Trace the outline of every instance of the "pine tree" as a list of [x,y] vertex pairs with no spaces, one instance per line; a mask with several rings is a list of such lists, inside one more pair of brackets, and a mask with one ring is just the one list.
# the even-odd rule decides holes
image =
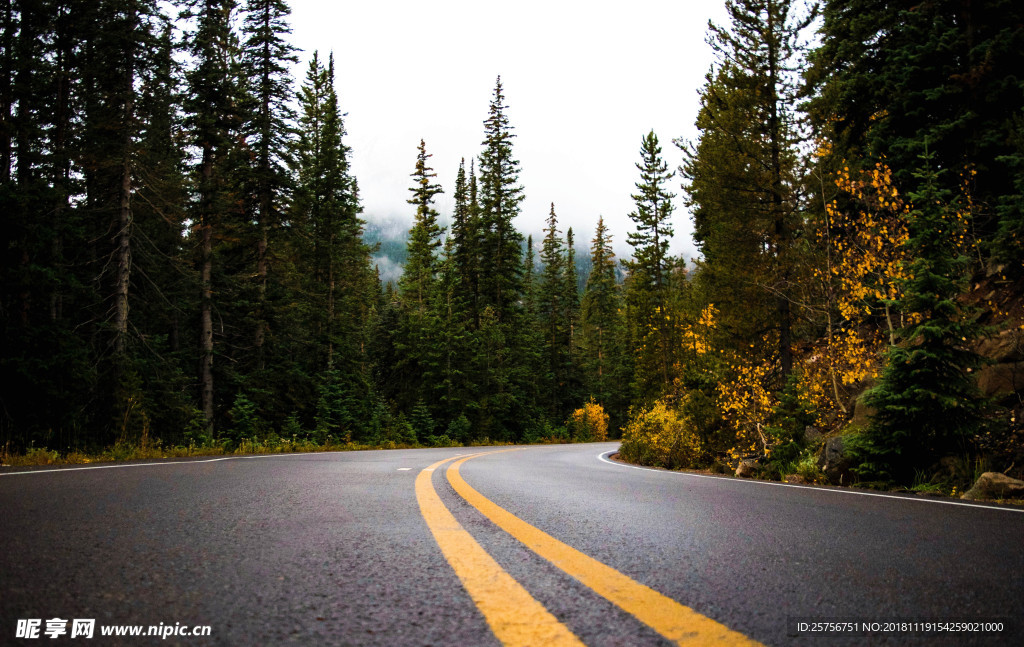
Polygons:
[[414,195],[407,202],[416,206],[415,223],[409,232],[407,260],[400,283],[402,298],[423,313],[430,300],[439,265],[438,250],[442,246],[441,238],[445,230],[437,222],[438,214],[433,205],[435,197],[443,191],[439,184],[430,182],[437,174],[426,164],[431,155],[426,153],[425,142],[421,139],[414,174],[415,186],[409,189]]
[[[142,380],[139,374],[141,362],[132,330],[140,338],[150,332],[141,321],[129,316],[136,306],[146,307],[139,293],[139,270],[160,274],[168,268],[164,259],[137,258],[140,246],[138,216],[155,215],[145,209],[138,211],[139,198],[180,198],[177,169],[144,167],[146,148],[147,115],[137,86],[157,75],[168,65],[166,43],[161,46],[156,29],[165,19],[153,2],[133,0],[111,0],[99,4],[85,45],[81,75],[89,81],[82,87],[84,111],[82,139],[88,142],[81,155],[88,212],[95,219],[94,230],[112,232],[95,243],[97,273],[109,308],[98,315],[110,326],[109,345],[100,351],[103,374],[97,399],[109,410],[109,425],[120,442],[135,441],[149,432],[151,399],[144,397]],[[157,196],[168,189],[172,195]]]
[[557,219],[553,202],[548,217],[540,259],[542,267],[536,302],[537,314],[542,336],[543,385],[540,391],[546,401],[546,406],[549,416],[556,420],[560,419],[566,396],[567,379],[566,370],[569,361],[569,329],[566,317],[568,309],[565,290],[566,262],[565,249],[557,225]]
[[978,325],[957,300],[967,286],[969,259],[957,252],[957,241],[964,231],[964,206],[950,201],[948,192],[941,188],[938,172],[929,167],[915,175],[922,183],[922,191],[911,195],[914,205],[909,222],[908,256],[912,259],[908,279],[904,280],[902,307],[911,322],[898,332],[903,343],[888,347],[886,364],[880,383],[868,392],[865,402],[876,410],[869,426],[854,442],[850,452],[860,464],[855,470],[861,477],[910,484],[916,469],[925,469],[943,455],[968,453],[970,439],[980,427],[983,404],[977,385],[969,370],[979,367],[980,359],[969,345],[980,333]]
[[243,37],[240,54],[242,74],[248,81],[247,113],[243,131],[252,156],[252,166],[248,180],[256,226],[255,260],[256,298],[254,340],[256,370],[262,371],[266,364],[265,343],[269,324],[268,287],[271,235],[284,221],[291,184],[288,155],[295,115],[291,107],[292,88],[289,67],[298,60],[294,48],[284,39],[292,31],[286,21],[290,11],[284,0],[247,0],[244,10]]
[[523,303],[525,314],[530,318],[535,318],[537,314],[536,299],[537,301],[537,272],[536,268],[534,246],[532,233],[527,238],[525,249]]
[[[465,160],[461,159],[457,174],[453,193],[454,205],[451,228],[452,251],[451,259],[457,278],[455,288],[456,296],[472,309],[470,315],[475,325],[476,319],[475,315],[478,290],[478,216],[475,204],[475,197],[471,197],[470,191],[471,187],[465,171]],[[475,177],[472,184],[475,186]]]
[[199,238],[197,266],[200,276],[200,401],[208,432],[213,433],[215,412],[214,369],[214,232],[237,224],[237,187],[231,173],[237,135],[241,125],[239,111],[240,90],[233,60],[237,49],[237,39],[230,23],[236,7],[234,0],[197,0],[187,5],[189,13],[197,22],[196,30],[188,37],[188,53],[196,63],[186,76],[189,88],[189,97],[185,105],[190,138],[198,152],[194,170],[196,197],[194,201],[193,234]]
[[468,327],[470,323],[464,299],[460,296],[458,268],[455,261],[455,240],[451,235],[446,241],[440,268],[437,288],[434,292],[434,301],[431,308],[437,323],[438,336],[436,353],[438,366],[436,379],[428,386],[432,387],[432,397],[437,413],[435,419],[448,424],[464,414],[471,385],[468,380],[471,338]]
[[[669,308],[669,275],[673,262],[668,253],[670,241],[674,232],[670,219],[674,208],[672,200],[675,196],[663,187],[673,177],[662,157],[658,139],[652,129],[642,140],[641,161],[635,165],[640,172],[640,181],[636,183],[638,192],[632,196],[637,209],[629,215],[636,225],[637,232],[627,234],[627,241],[634,249],[633,259],[625,264],[631,273],[629,296],[638,330],[634,343],[636,348],[647,347],[648,360],[656,365],[658,377],[650,376],[637,377],[644,384],[660,377],[662,391],[670,390],[673,344]],[[650,343],[643,341],[650,338]]]
[[518,162],[512,155],[512,128],[506,115],[501,81],[499,77],[484,125],[485,131],[484,149],[479,158],[480,165],[479,186],[472,165],[469,177],[469,218],[476,235],[470,243],[471,258],[475,258],[476,281],[475,292],[469,302],[473,331],[472,375],[474,411],[467,411],[467,417],[482,436],[512,440],[521,436],[525,428],[536,416],[531,391],[536,387],[528,350],[529,327],[523,316],[523,238],[512,222],[519,212],[524,193],[518,182]]
[[[774,310],[771,316],[781,389],[793,367],[793,294],[801,265],[797,256],[801,202],[797,189],[801,186],[798,149],[802,136],[795,117],[797,60],[802,50],[801,35],[815,17],[814,7],[804,16],[796,16],[788,0],[728,0],[726,6],[731,22],[726,26],[711,25],[711,43],[718,60],[702,93],[702,107],[697,126],[702,129],[700,145],[688,151],[684,172],[690,182],[687,188],[695,208],[696,235],[712,254],[732,258],[733,268],[749,267],[744,276],[727,271],[717,273],[720,280],[760,284]],[[743,246],[731,247],[737,233]],[[758,269],[764,273],[751,277],[749,269]],[[711,165],[724,172],[716,175]],[[748,307],[737,299],[738,308]]]
[[[1024,104],[1024,88],[1017,78],[1024,44],[1024,6],[1016,2],[949,0],[921,3],[908,0],[884,3],[861,0],[832,0],[823,5],[820,46],[813,51],[806,76],[812,96],[807,111],[829,154],[823,162],[826,171],[849,167],[866,171],[882,160],[894,170],[897,185],[905,189],[916,185],[917,158],[927,147],[939,168],[954,169],[970,176],[976,234],[1001,261],[1021,260],[1023,219],[1018,187],[1024,183],[1024,154],[1019,142],[1020,105]],[[945,190],[956,190],[963,180],[954,172],[937,179]]]
[[135,158],[139,180],[133,204],[134,223],[140,240],[133,250],[132,261],[135,277],[132,327],[145,337],[137,347],[135,358],[146,395],[151,435],[167,442],[186,441],[184,433],[194,419],[195,399],[190,392],[197,353],[196,337],[185,332],[189,319],[197,310],[199,290],[198,282],[183,235],[186,227],[187,192],[182,133],[180,70],[173,58],[176,50],[170,25],[155,23],[151,69],[140,84],[137,110],[141,123],[140,139]]
[[616,281],[616,264],[611,237],[602,217],[599,218],[591,248],[591,271],[588,277],[581,305],[580,348],[587,390],[598,402],[608,406],[617,385],[613,380],[613,368],[616,363],[613,353],[614,339],[618,328],[617,322],[621,299]]
[[415,222],[409,233],[407,244],[407,259],[399,284],[402,315],[395,342],[402,356],[395,368],[403,374],[402,379],[412,386],[395,399],[400,407],[411,413],[417,403],[423,406],[434,405],[433,401],[425,402],[430,398],[432,387],[444,372],[441,345],[445,332],[440,326],[441,313],[435,311],[438,276],[441,260],[437,255],[444,229],[437,224],[438,214],[433,205],[434,197],[442,192],[441,186],[431,181],[436,175],[428,164],[430,155],[426,152],[425,142],[421,139],[414,173],[414,186],[409,189],[413,196],[408,202],[416,207]]
[[563,402],[564,412],[566,416],[577,406],[582,397],[582,377],[577,360],[578,350],[578,334],[580,319],[580,293],[576,257],[574,232],[571,227],[566,230],[566,257],[564,265],[563,284],[564,321],[567,331],[565,361],[565,398]]
[[687,204],[693,213],[694,239],[701,256],[696,280],[704,286],[701,292],[711,295],[719,314],[717,321],[724,345],[733,350],[743,349],[759,358],[773,356],[776,345],[768,338],[774,319],[773,295],[762,287],[770,283],[772,261],[767,251],[766,239],[772,227],[770,211],[764,208],[764,192],[750,190],[764,185],[763,165],[751,161],[760,159],[761,143],[743,134],[755,109],[755,97],[733,81],[731,68],[724,68],[710,75],[701,95],[701,105],[696,124],[701,133],[697,144],[684,149],[683,168]]
[[[16,447],[26,447],[32,439],[73,447],[105,440],[87,433],[94,430],[90,404],[98,393],[98,347],[112,339],[97,323],[97,303],[104,299],[97,284],[89,260],[94,247],[89,241],[104,237],[81,207],[81,166],[74,166],[81,153],[81,71],[89,27],[71,18],[71,7],[61,2],[9,3],[3,11],[3,109],[0,136],[4,167],[0,172],[0,210],[3,214],[0,318],[3,326],[0,344],[0,376],[5,386],[0,402],[6,412],[0,433]],[[97,8],[92,5],[82,12],[87,24]]]
[[520,204],[524,197],[522,188],[518,183],[519,162],[512,156],[513,129],[505,113],[503,87],[498,77],[485,126],[484,150],[480,156],[480,175],[479,214],[480,232],[480,294],[482,305],[493,307],[498,323],[513,319],[522,288],[522,236],[515,228],[513,222],[520,210]]
[[349,148],[342,142],[345,131],[334,85],[334,59],[331,55],[325,68],[314,52],[300,94],[300,120],[294,160],[297,183],[291,221],[296,234],[296,253],[305,266],[300,272],[312,353],[306,360],[306,372],[328,386],[334,401],[327,403],[338,408],[338,429],[362,430],[375,405],[367,346],[370,341],[371,311],[378,299],[379,284],[371,270],[369,248],[363,243],[357,182],[351,174],[348,160]]

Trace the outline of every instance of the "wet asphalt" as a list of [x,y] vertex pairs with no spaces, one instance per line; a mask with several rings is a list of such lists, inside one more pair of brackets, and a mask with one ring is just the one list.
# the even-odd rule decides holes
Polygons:
[[[3,468],[0,487],[0,644],[363,645],[498,645],[488,627],[441,554],[420,513],[414,490],[415,477],[429,464],[457,454],[487,452],[488,447],[358,452],[148,463],[143,466],[11,474],[19,469]],[[533,446],[466,461],[460,471],[471,486],[516,516],[644,584],[756,640],[769,645],[1024,644],[1024,512],[991,506],[953,505],[911,496],[891,497],[634,468],[602,459],[616,444]],[[433,474],[433,485],[456,518],[508,572],[588,645],[667,645],[658,635],[524,547],[454,494],[441,469]],[[98,625],[210,625],[210,637],[17,640],[17,619],[95,618]],[[823,635],[798,626],[798,622],[877,622],[996,621],[1004,624],[1002,633],[917,633],[905,631]]]

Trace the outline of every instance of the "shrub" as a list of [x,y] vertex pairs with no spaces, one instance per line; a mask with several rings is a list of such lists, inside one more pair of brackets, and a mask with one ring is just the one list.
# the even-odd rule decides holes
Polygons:
[[452,439],[456,444],[463,445],[469,442],[472,429],[472,425],[464,414],[461,414],[450,422],[444,435]]
[[574,411],[566,423],[571,438],[576,441],[587,442],[593,441],[600,442],[607,440],[609,416],[605,412],[601,404],[597,403],[592,398],[580,408]]
[[703,449],[698,435],[691,424],[663,400],[659,400],[652,407],[641,410],[632,415],[623,431],[623,438],[620,453],[625,460],[645,465],[660,466],[670,468],[695,467],[702,457]]

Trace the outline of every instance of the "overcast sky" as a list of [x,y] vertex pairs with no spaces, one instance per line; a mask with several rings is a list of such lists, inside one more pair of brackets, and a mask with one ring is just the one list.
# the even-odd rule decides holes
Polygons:
[[[367,220],[411,225],[414,209],[406,203],[419,140],[424,139],[445,194],[439,197],[438,209],[445,217],[451,213],[454,180],[460,159],[479,155],[484,123],[497,75],[501,74],[510,121],[516,135],[513,150],[521,165],[520,179],[526,198],[516,225],[524,234],[541,232],[552,201],[563,231],[571,225],[579,242],[588,246],[599,214],[603,214],[620,252],[626,250],[625,233],[633,229],[630,219],[641,137],[652,128],[661,140],[664,157],[672,170],[682,161],[674,137],[693,138],[699,90],[712,59],[704,37],[708,20],[725,21],[722,1],[673,2],[642,0],[612,4],[556,0],[504,2],[440,0],[325,3],[312,0],[292,0],[292,42],[303,50],[294,76],[301,81],[314,50],[335,54],[338,97],[346,117],[347,138]],[[677,196],[673,253],[694,257],[690,219]],[[673,192],[680,194],[678,177],[672,181]]]

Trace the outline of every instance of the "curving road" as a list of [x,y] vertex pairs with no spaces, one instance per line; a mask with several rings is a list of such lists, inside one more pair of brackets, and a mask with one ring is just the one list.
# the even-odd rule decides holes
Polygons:
[[[606,460],[615,443],[582,445],[378,451],[156,462],[100,467],[0,471],[0,644],[209,644],[474,645],[529,644],[642,645],[692,644],[1024,644],[1024,513],[1017,509],[756,482],[635,468]],[[17,638],[21,619],[96,619],[95,638]],[[100,626],[210,626],[209,637],[101,637]],[[958,621],[1003,623],[1002,632],[950,632]],[[943,633],[921,633],[924,622],[939,622]],[[864,623],[879,622],[873,633],[862,633]]]

